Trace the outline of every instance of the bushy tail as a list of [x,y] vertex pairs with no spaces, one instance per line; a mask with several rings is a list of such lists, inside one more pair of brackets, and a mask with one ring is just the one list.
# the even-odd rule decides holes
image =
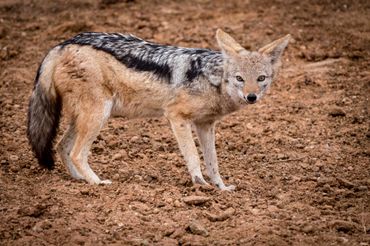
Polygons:
[[[44,63],[39,67],[35,81],[35,85],[29,103],[27,135],[29,142],[36,157],[40,165],[48,169],[53,169],[54,165],[53,150],[53,143],[57,133],[61,112],[61,101],[59,96],[55,92],[54,84],[50,75],[53,71],[47,71],[46,69],[54,69],[52,64],[47,64]],[[45,72],[42,71],[45,66]]]

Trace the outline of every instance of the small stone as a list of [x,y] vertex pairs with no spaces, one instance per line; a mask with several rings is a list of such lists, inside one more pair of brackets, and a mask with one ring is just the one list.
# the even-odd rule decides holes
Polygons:
[[273,30],[269,29],[268,29],[265,31],[267,35],[272,35],[273,34]]
[[121,153],[116,153],[118,154],[113,155],[112,160],[118,160],[123,158],[121,157],[123,157]]
[[335,107],[335,108],[330,109],[328,113],[330,115],[328,116],[337,117],[342,117],[346,116],[346,113],[340,108]]
[[350,189],[354,187],[354,184],[351,182],[343,178],[337,178],[337,180],[341,186],[345,187],[346,188]]
[[359,191],[367,191],[368,189],[368,187],[366,186],[360,186],[356,187],[356,190]]
[[357,224],[356,224],[353,222],[341,220],[335,220],[331,222],[331,226],[337,230],[337,231],[341,231],[346,233],[349,232],[353,232],[357,230]]
[[303,232],[308,234],[309,233],[313,233],[315,231],[313,226],[311,225],[307,225],[303,227],[302,230]]
[[329,184],[325,184],[324,186],[323,184],[322,191],[326,193],[331,193],[332,191],[331,186]]
[[12,164],[14,165],[10,165],[10,170],[13,172],[18,172],[20,170],[20,166],[16,164]]
[[140,202],[136,202],[133,204],[129,206],[135,211],[143,214],[147,214],[147,212],[151,210],[149,206],[147,204]]
[[146,137],[143,137],[143,142],[145,143],[149,143],[150,142],[150,138]]
[[36,232],[40,232],[44,229],[42,228],[37,224],[31,229]]
[[315,164],[316,166],[320,168],[324,166],[324,163],[320,161],[317,161]]
[[304,149],[305,145],[299,143],[295,145],[298,149]]
[[199,205],[203,204],[208,201],[212,199],[211,198],[204,196],[187,196],[189,197],[185,197],[182,199],[186,204],[191,205]]
[[46,220],[42,220],[42,221],[37,222],[32,229],[32,230],[36,232],[40,232],[46,229],[48,229],[52,227],[52,223],[51,225],[50,221]]
[[131,143],[135,143],[139,141],[140,137],[138,136],[133,136],[130,140],[129,142]]
[[320,187],[325,185],[326,184],[330,185],[331,186],[335,186],[336,182],[337,183],[335,178],[329,177],[321,177],[317,179],[317,186],[319,186]]
[[147,239],[143,239],[140,243],[140,245],[145,246],[150,245],[149,241]]
[[175,239],[170,238],[166,237],[162,239],[161,242],[162,245],[180,245],[178,241]]
[[235,213],[235,209],[233,208],[229,208],[217,215],[215,215],[210,213],[206,213],[206,215],[210,221],[214,222],[217,221],[223,221],[229,218]]
[[10,155],[9,158],[11,161],[18,161],[19,159],[20,158],[16,155]]
[[303,162],[299,164],[301,165],[300,166],[304,169],[307,169],[311,166],[307,163]]
[[117,173],[113,175],[113,179],[116,180],[118,180],[120,177],[121,176]]
[[188,227],[191,233],[198,235],[207,236],[209,235],[208,231],[205,229],[203,225],[202,225],[197,221],[192,221],[189,225],[189,227]]
[[278,154],[277,157],[277,159],[282,160],[282,159],[286,159],[285,155],[283,154]]
[[185,230],[182,228],[177,228],[170,236],[170,238],[180,238],[185,234]]
[[163,236],[164,236],[168,237],[172,235],[175,231],[175,229],[173,228],[168,228],[164,231]]
[[338,237],[337,239],[337,243],[338,242],[341,244],[347,244],[349,240],[350,239],[348,239],[344,237]]
[[260,210],[256,208],[252,208],[254,209],[250,209],[250,212],[254,215],[258,215],[260,212]]
[[18,214],[22,216],[27,216],[37,218],[41,216],[46,210],[47,206],[39,204],[35,206],[33,206],[23,207],[18,209]]
[[269,205],[267,208],[267,210],[271,213],[275,213],[280,209],[278,207],[273,205]]
[[113,231],[112,236],[115,240],[122,240],[122,238],[119,232],[117,231]]
[[174,202],[174,206],[178,208],[181,207],[182,207],[182,203],[178,200],[175,200]]

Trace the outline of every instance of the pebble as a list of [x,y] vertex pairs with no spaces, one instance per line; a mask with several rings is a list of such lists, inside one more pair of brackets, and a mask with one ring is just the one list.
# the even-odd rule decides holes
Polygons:
[[278,154],[277,157],[277,159],[282,160],[280,159],[285,159],[286,158],[284,154]]
[[129,142],[131,143],[135,143],[139,141],[140,137],[138,136],[133,136],[130,140]]
[[368,189],[368,187],[366,186],[358,186],[356,189],[356,190],[361,191],[367,191]]
[[38,222],[37,222],[32,229],[32,230],[36,232],[40,232],[47,229],[51,228],[52,226],[51,222],[48,220],[42,220]]
[[311,225],[307,225],[303,227],[302,230],[304,233],[313,233],[315,230],[313,226]]
[[217,215],[210,213],[206,213],[206,215],[210,221],[214,222],[217,221],[223,221],[231,217],[235,213],[235,209],[231,207],[229,208]]
[[339,243],[344,244],[348,243],[349,239],[348,239],[344,237],[338,237],[337,239],[337,243],[338,241]]
[[337,178],[337,180],[341,186],[345,187],[346,188],[350,189],[354,187],[354,184],[351,182],[343,178]]
[[308,169],[310,166],[310,164],[303,162],[301,162],[300,165],[303,169]]
[[330,184],[328,185],[333,186],[337,183],[335,178],[327,177],[320,177],[317,181],[317,186],[324,186],[326,184]]
[[260,212],[260,210],[256,208],[252,208],[254,209],[250,209],[250,212],[254,215],[258,215]]
[[175,229],[174,232],[169,236],[172,238],[181,238],[185,233],[184,229],[180,228]]
[[118,160],[122,158],[122,154],[120,153],[116,153],[118,154],[113,155],[112,160]]
[[199,205],[203,204],[208,201],[212,199],[211,198],[204,196],[187,196],[189,197],[185,197],[182,199],[186,204],[191,205]]
[[116,174],[113,175],[113,179],[115,180],[119,180],[120,176],[117,172]]
[[209,234],[208,232],[203,225],[199,224],[201,223],[197,221],[194,221],[190,222],[190,223],[188,227],[191,233],[198,235],[204,236],[208,236]]
[[39,205],[24,207],[22,207],[18,209],[17,213],[22,216],[27,216],[37,218],[41,216],[45,211],[47,206],[38,204]]
[[19,160],[19,156],[15,155],[10,155],[9,158],[11,161],[18,161]]
[[346,113],[340,108],[334,108],[330,109],[328,113],[330,115],[328,116],[337,117],[342,117],[346,116]]
[[337,231],[348,232],[352,232],[356,231],[358,225],[353,222],[341,220],[335,220],[331,222],[331,226],[337,230]]
[[270,213],[275,213],[280,210],[279,209],[277,206],[273,205],[269,205],[267,209]]
[[174,206],[178,208],[181,207],[182,207],[182,203],[178,200],[175,200],[174,202]]

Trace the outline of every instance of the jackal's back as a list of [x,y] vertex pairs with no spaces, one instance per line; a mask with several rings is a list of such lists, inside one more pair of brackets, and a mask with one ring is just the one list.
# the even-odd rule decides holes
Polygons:
[[88,32],[82,33],[60,44],[62,48],[69,45],[90,46],[97,50],[103,51],[113,56],[120,62],[128,68],[138,71],[151,72],[160,79],[168,83],[173,84],[189,83],[201,76],[211,72],[207,70],[222,65],[222,56],[220,52],[214,51],[208,49],[192,48],[185,48],[158,44],[146,41],[129,34]]

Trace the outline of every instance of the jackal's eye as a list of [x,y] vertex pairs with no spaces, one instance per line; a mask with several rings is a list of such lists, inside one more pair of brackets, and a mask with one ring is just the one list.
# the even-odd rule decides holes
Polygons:
[[240,82],[244,82],[244,79],[240,76],[236,76],[236,80]]
[[257,80],[259,82],[261,82],[265,80],[266,78],[266,76],[262,75],[258,77]]

